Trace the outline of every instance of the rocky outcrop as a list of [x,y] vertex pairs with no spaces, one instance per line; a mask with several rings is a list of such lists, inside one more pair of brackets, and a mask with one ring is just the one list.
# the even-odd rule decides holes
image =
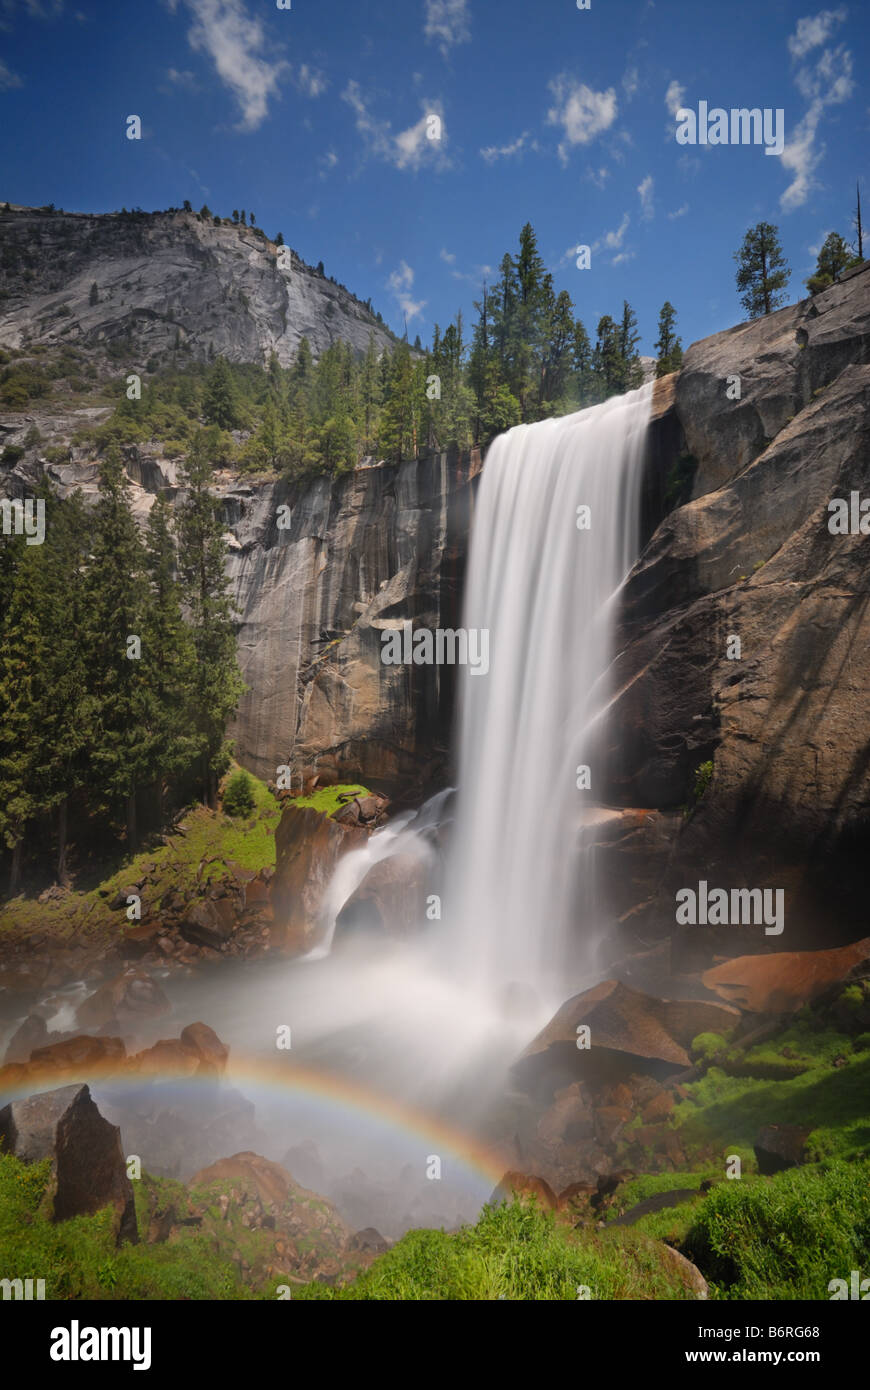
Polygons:
[[[458,627],[474,479],[482,467],[478,452],[466,457],[444,454],[395,466],[379,464],[333,479],[320,479],[294,499],[283,485],[225,491],[228,522],[239,545],[231,551],[228,566],[240,618],[238,658],[249,693],[243,698],[234,730],[240,761],[266,780],[275,779],[277,766],[288,764],[300,788],[310,775],[341,781],[358,779],[389,791],[423,790],[444,780],[452,717],[455,667],[383,665],[381,633],[410,619],[416,627]],[[281,506],[290,506],[289,526],[278,526]]]
[[14,1101],[0,1110],[0,1148],[29,1164],[50,1158],[52,1171],[51,1196],[53,1216],[56,1221],[93,1213],[111,1205],[114,1210],[117,1239],[137,1240],[137,1230],[133,1189],[127,1173],[119,1129],[105,1120],[92,1099],[87,1085],[73,1085]]
[[[858,877],[870,826],[870,766],[866,753],[866,713],[870,699],[870,590],[864,534],[830,534],[828,502],[855,492],[870,498],[870,268],[869,264],[815,297],[692,345],[676,382],[675,409],[686,443],[671,463],[671,486],[686,499],[660,523],[627,580],[615,663],[607,799],[616,804],[686,813],[642,918],[646,928],[673,929],[675,890],[699,876],[724,887],[776,885],[786,890],[786,940],[797,947],[817,942],[820,926],[853,934],[864,918]],[[713,780],[699,798],[696,769],[711,760]]]
[[[147,357],[177,350],[199,361],[216,354],[236,362],[266,362],[273,351],[284,367],[294,360],[302,336],[307,337],[315,357],[334,342],[345,341],[362,353],[372,336],[379,351],[396,340],[370,309],[343,287],[319,274],[288,248],[280,248],[257,229],[213,222],[185,212],[88,215],[23,208],[0,213],[4,253],[0,276],[4,310],[0,319],[0,346],[18,349],[24,343],[108,349],[121,341]],[[289,254],[289,269],[279,265],[282,249]]]
[[295,807],[290,804],[284,811],[276,833],[276,872],[272,881],[271,898],[275,921],[273,941],[279,947],[291,953],[304,952],[318,944],[324,929],[322,914],[324,892],[339,858],[350,849],[365,844],[368,832],[357,827],[346,827],[311,807]]

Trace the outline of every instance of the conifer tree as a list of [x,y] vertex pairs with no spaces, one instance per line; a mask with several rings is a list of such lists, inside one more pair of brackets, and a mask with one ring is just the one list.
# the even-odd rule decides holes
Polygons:
[[790,270],[785,260],[779,240],[778,228],[766,222],[761,222],[746,232],[740,251],[733,256],[738,265],[736,281],[742,304],[751,319],[768,314],[782,302],[789,280]]
[[85,588],[86,609],[83,636],[88,672],[87,723],[94,733],[91,754],[91,788],[107,810],[120,800],[125,804],[128,847],[135,849],[138,839],[137,790],[149,774],[147,737],[144,726],[146,695],[143,659],[129,639],[142,639],[145,601],[144,550],[130,506],[129,487],[117,445],[110,446],[100,466],[100,496],[92,517],[92,543]]
[[192,696],[192,728],[197,737],[204,799],[208,805],[216,805],[217,784],[229,761],[229,747],[224,738],[226,723],[236,710],[244,688],[236,658],[236,640],[225,565],[226,551],[221,505],[210,491],[212,472],[206,453],[207,444],[201,431],[196,437],[185,465],[184,480],[187,496],[179,512],[179,570],[186,609],[189,615],[196,660]]
[[683,354],[681,342],[675,333],[676,311],[670,301],[665,301],[660,312],[658,327],[658,337],[655,344],[657,358],[656,369],[656,377],[662,377],[678,370],[682,364]]

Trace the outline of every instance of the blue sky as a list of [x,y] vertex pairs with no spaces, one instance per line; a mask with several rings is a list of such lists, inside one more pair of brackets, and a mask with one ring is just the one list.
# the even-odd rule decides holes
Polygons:
[[[732,258],[747,227],[762,219],[777,223],[792,271],[790,298],[799,298],[825,232],[835,228],[850,237],[856,177],[861,179],[870,226],[868,0],[824,8],[800,0],[593,0],[585,11],[573,0],[294,0],[286,11],[273,0],[0,0],[0,200],[86,211],[208,203],[213,211],[254,210],[258,223],[376,305],[392,327],[429,340],[434,322],[445,325],[460,307],[468,321],[484,275],[491,277],[527,219],[559,289],[568,290],[591,335],[604,312],[617,316],[626,297],[639,315],[643,351],[652,351],[659,307],[667,297],[675,304],[684,345],[741,320]],[[783,155],[766,155],[762,146],[679,146],[674,112],[708,106],[784,109]],[[142,142],[125,139],[125,119],[134,113],[143,119]],[[591,269],[578,270],[574,247],[591,246]]]

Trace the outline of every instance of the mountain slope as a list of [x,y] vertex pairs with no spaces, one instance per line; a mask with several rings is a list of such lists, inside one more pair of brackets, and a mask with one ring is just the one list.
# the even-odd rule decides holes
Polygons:
[[[179,347],[199,361],[216,354],[237,362],[265,362],[273,351],[284,367],[292,363],[302,337],[307,336],[315,357],[339,339],[364,352],[372,334],[379,351],[396,340],[363,302],[304,263],[296,253],[278,246],[256,229],[180,211],[89,215],[14,208],[0,213],[0,347],[19,349],[28,345],[72,345],[98,350],[124,345],[148,357]],[[289,269],[278,266],[282,251],[289,252]]]

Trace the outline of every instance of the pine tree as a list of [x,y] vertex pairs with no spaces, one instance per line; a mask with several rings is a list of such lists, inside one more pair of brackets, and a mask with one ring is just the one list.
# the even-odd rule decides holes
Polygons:
[[88,669],[87,724],[95,730],[91,757],[91,786],[105,809],[111,809],[120,799],[125,805],[128,847],[134,850],[138,841],[137,790],[148,775],[147,739],[143,724],[146,696],[142,658],[130,654],[129,638],[142,638],[145,601],[144,550],[130,506],[129,486],[117,446],[112,444],[100,466],[100,496],[92,518],[92,546],[85,587],[86,611],[83,636]]
[[572,301],[568,292],[562,290],[549,310],[547,318],[545,355],[542,362],[540,404],[554,407],[562,400],[569,386],[575,335],[575,324]]
[[656,377],[662,377],[678,370],[682,364],[683,354],[681,342],[674,332],[676,320],[676,310],[669,301],[665,301],[659,314],[658,335],[655,346],[657,356]]
[[790,275],[790,270],[784,258],[778,235],[778,228],[766,222],[761,222],[746,232],[740,251],[734,257],[738,264],[736,282],[742,304],[751,319],[768,314],[780,304],[784,298]]
[[90,289],[89,296],[89,305],[92,307],[96,305],[99,301],[99,294],[97,282],[93,282]]
[[210,806],[216,805],[217,784],[229,761],[229,748],[225,740],[226,724],[236,709],[244,689],[236,658],[236,640],[225,566],[226,552],[221,504],[210,492],[211,470],[206,451],[206,444],[201,431],[196,437],[185,464],[184,481],[187,495],[179,515],[179,570],[186,609],[189,614],[196,660],[192,698],[192,729],[198,744],[204,800]]
[[628,302],[624,300],[622,317],[619,329],[619,352],[621,363],[619,378],[619,388],[622,393],[635,389],[643,383],[643,371],[637,348],[639,337],[637,330],[637,319]]
[[853,215],[853,223],[856,229],[856,249],[859,262],[863,261],[863,230],[862,215],[860,193],[860,183],[856,181],[856,191],[857,201],[855,213]]
[[572,365],[576,392],[581,405],[593,403],[597,398],[593,369],[593,354],[587,331],[582,321],[578,317],[575,321],[574,336],[572,348]]
[[622,393],[624,381],[624,362],[620,345],[620,330],[610,315],[605,315],[599,321],[597,329],[597,338],[593,356],[593,368],[594,392],[596,400],[601,401],[615,395]]
[[225,358],[219,356],[215,361],[207,380],[202,402],[203,415],[207,422],[227,431],[239,428],[242,423],[242,416],[237,397],[235,385],[229,366]]
[[826,238],[818,254],[816,270],[804,283],[813,296],[834,283],[842,272],[860,263],[859,259],[853,255],[848,245],[839,233],[831,231]]
[[167,785],[194,766],[199,749],[196,737],[191,731],[191,721],[195,657],[192,635],[182,616],[180,587],[176,580],[177,560],[172,507],[165,492],[155,499],[148,517],[145,545],[145,565],[148,589],[144,607],[142,657],[146,679],[146,701],[144,724],[148,738],[145,754],[147,782],[157,785],[161,822]]
[[364,455],[371,454],[375,446],[382,393],[378,354],[373,334],[370,334],[367,350],[362,364],[360,386],[360,401],[362,416],[362,443]]

